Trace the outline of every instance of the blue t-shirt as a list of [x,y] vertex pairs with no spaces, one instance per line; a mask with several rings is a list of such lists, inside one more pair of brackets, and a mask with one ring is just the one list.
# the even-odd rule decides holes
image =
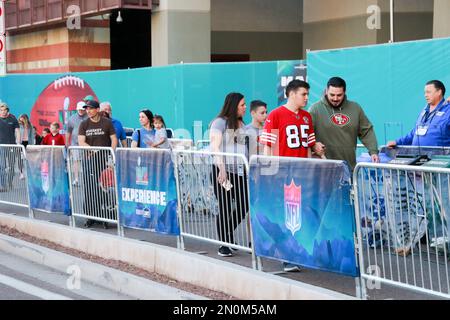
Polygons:
[[119,140],[119,144],[122,140],[126,140],[126,134],[120,121],[115,119],[111,119],[112,122],[115,130],[116,132],[117,139]]
[[141,128],[136,130],[135,130],[132,136],[132,141],[134,141],[138,142],[139,138],[139,133],[137,132],[140,132],[140,144],[137,146],[140,148],[150,148],[151,144],[155,142],[155,129],[147,130],[145,128]]

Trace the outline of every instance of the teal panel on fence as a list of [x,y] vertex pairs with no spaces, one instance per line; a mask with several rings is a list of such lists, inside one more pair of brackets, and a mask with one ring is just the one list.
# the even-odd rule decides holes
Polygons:
[[377,137],[380,145],[399,136],[411,130],[420,111],[425,107],[424,90],[425,83],[430,80],[437,79],[443,81],[450,91],[450,39],[431,40],[334,50],[311,52],[307,55],[308,77],[312,87],[310,98],[310,105],[319,99],[325,88],[328,79],[333,76],[341,76],[347,81],[348,87],[347,92],[349,99],[359,102],[376,128]]
[[[250,100],[259,99],[267,102],[270,110],[277,107],[277,89],[280,81],[277,68],[278,62],[273,62],[198,64],[186,64],[160,67],[113,71],[76,73],[70,74],[85,81],[83,86],[90,87],[99,100],[111,102],[113,109],[113,117],[121,120],[125,127],[139,127],[138,116],[139,110],[146,107],[165,118],[167,126],[176,129],[185,129],[192,135],[195,120],[201,122],[205,132],[211,120],[219,113],[227,93],[235,91],[244,93],[248,106],[248,111],[244,121],[250,122]],[[68,74],[22,74],[9,76],[0,79],[0,99],[8,103],[13,114],[18,115],[22,113],[32,114],[33,123],[41,129],[48,123],[62,119],[66,113],[64,108],[65,96],[71,95],[68,111],[75,110],[76,102],[87,93],[86,88],[76,94],[66,92],[57,94],[51,90],[56,86],[55,80],[62,78],[67,80]],[[55,99],[42,99],[47,95],[56,95]],[[293,65],[305,61],[291,61]],[[39,108],[39,112],[34,111],[36,104]],[[45,121],[41,119],[47,117]]]
[[247,113],[245,119],[246,124],[251,121],[250,112],[250,101],[257,99],[262,100],[268,103],[270,109],[275,108],[277,103],[277,62],[268,62],[266,63],[213,64],[186,65],[178,71],[183,73],[180,77],[183,81],[179,94],[183,107],[180,111],[184,113],[185,124],[189,126],[196,120],[202,121],[203,131],[205,131],[212,119],[216,117],[223,105],[225,96],[231,92],[241,92],[245,97],[247,105]]

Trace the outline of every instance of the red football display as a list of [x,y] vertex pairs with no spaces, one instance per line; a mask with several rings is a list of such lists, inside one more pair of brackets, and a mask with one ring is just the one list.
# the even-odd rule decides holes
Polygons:
[[35,103],[31,112],[31,122],[37,129],[41,133],[43,128],[49,127],[52,122],[59,122],[62,130],[61,131],[65,130],[67,122],[71,115],[76,112],[76,106],[78,102],[83,100],[86,96],[91,95],[97,100],[98,99],[91,87],[82,79],[78,77],[67,75],[54,81],[45,88],[39,96]]

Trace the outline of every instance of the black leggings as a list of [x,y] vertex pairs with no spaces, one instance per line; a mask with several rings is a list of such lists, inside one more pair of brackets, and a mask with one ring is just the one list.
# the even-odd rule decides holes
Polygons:
[[[23,161],[22,156],[19,156],[18,160],[18,164],[20,173],[23,173]],[[29,141],[22,141],[22,144],[25,148],[26,149],[29,143],[27,142]]]
[[[249,207],[246,175],[240,177],[238,174],[227,172],[227,177],[233,186],[233,188],[229,191],[222,187],[217,180],[219,172],[218,167],[214,166],[212,177],[212,180],[214,188],[214,193],[219,203],[219,214],[216,219],[216,224],[219,237],[219,240],[228,243],[234,243],[234,231],[244,219]],[[236,203],[236,207],[232,212],[232,202],[234,199]]]

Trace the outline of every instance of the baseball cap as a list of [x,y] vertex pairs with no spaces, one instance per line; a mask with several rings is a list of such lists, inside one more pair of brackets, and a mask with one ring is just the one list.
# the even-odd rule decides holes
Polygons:
[[88,101],[94,100],[94,97],[92,95],[88,95],[83,99],[85,102]]
[[81,101],[77,103],[76,111],[77,110],[84,110],[85,102],[83,101]]
[[85,108],[89,107],[94,108],[98,108],[100,107],[98,102],[94,100],[89,100],[85,102],[83,107]]

